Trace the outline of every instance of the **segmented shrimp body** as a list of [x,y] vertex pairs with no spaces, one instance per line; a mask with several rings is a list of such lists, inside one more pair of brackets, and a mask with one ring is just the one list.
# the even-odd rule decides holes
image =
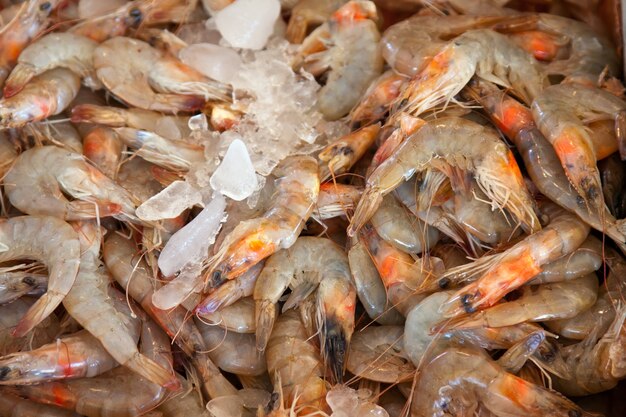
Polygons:
[[80,415],[71,411],[60,408],[52,405],[40,404],[30,400],[24,399],[6,390],[0,390],[0,412],[3,416],[10,417],[27,417],[31,416],[44,417],[80,417]]
[[46,293],[33,304],[22,318],[13,331],[13,335],[20,337],[25,335],[54,311],[71,289],[77,275],[80,261],[80,244],[76,232],[64,221],[53,217],[43,216],[21,216],[0,221],[0,262],[26,258],[39,260],[47,266],[49,271],[48,286]]
[[347,0],[300,0],[295,4],[291,10],[291,14],[286,31],[285,36],[290,43],[302,43],[306,36],[307,32],[310,27],[320,25],[327,21],[331,14],[344,4]]
[[320,171],[320,180],[324,181],[333,176],[341,174],[349,170],[366,152],[374,142],[380,129],[380,124],[368,126],[348,134],[340,138],[323,149],[318,156],[321,162]]

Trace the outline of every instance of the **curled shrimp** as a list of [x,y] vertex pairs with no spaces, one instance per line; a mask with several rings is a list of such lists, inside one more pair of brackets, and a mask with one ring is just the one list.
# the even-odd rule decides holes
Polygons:
[[93,61],[97,76],[109,91],[124,102],[132,106],[145,109],[165,112],[194,111],[202,108],[207,100],[227,101],[229,92],[227,87],[207,78],[193,69],[181,63],[174,57],[164,54],[143,41],[124,37],[115,37],[100,44],[95,50]]
[[350,114],[351,126],[365,125],[376,122],[384,118],[387,113],[392,102],[398,97],[409,78],[397,73],[392,70],[388,70],[373,81],[363,95],[358,103],[352,110]]
[[216,287],[224,281],[239,276],[254,265],[275,252],[293,245],[314,209],[319,193],[318,161],[310,157],[296,156],[284,160],[275,170],[276,180],[276,191],[268,208],[262,216],[241,222],[237,226],[224,240],[212,258],[205,262],[210,287]]
[[286,30],[285,37],[289,42],[299,44],[305,39],[307,32],[312,26],[320,25],[327,21],[331,14],[344,4],[347,0],[298,0],[291,10],[291,15]]
[[64,68],[56,68],[45,72],[31,80],[20,92],[13,96],[0,99],[0,128],[24,127],[28,122],[39,121],[60,113],[68,107],[70,103],[76,96],[80,87],[80,78],[71,71]]
[[342,137],[330,144],[321,151],[318,156],[321,162],[320,171],[320,181],[325,181],[329,178],[346,172],[361,158],[374,142],[380,129],[380,125],[376,124],[361,128]]
[[529,236],[509,249],[497,255],[485,256],[469,264],[446,271],[442,278],[455,279],[479,276],[477,281],[465,286],[450,298],[442,307],[446,317],[451,317],[464,313],[473,313],[478,308],[492,306],[506,294],[524,284],[541,271],[544,265],[570,253],[583,243],[589,232],[589,227],[577,217],[551,203],[546,203],[540,211],[550,219],[547,227],[540,231]]
[[[55,146],[44,146],[30,149],[20,154],[13,166],[4,179],[4,188],[11,203],[24,213],[50,215],[68,220],[76,220],[118,215],[126,219],[133,218],[135,205],[128,192],[95,168],[87,163],[82,155],[69,152]],[[73,196],[77,200],[69,201],[63,193]]]
[[46,293],[34,303],[20,320],[13,331],[13,336],[20,337],[25,335],[55,310],[71,289],[77,275],[80,261],[80,245],[78,237],[72,227],[62,220],[53,217],[43,216],[22,216],[3,220],[0,224],[0,262],[26,258],[39,260],[46,265],[49,271],[48,286]]
[[[570,181],[578,193],[584,198],[589,210],[597,210],[602,212],[605,208],[600,176],[595,160],[600,159],[594,143],[594,139],[589,133],[584,124],[585,119],[612,119],[617,121],[624,117],[619,117],[626,109],[626,103],[613,95],[597,88],[592,88],[574,84],[560,84],[546,89],[533,103],[532,107],[533,115],[539,129],[553,146]],[[617,149],[616,143],[613,151]]]
[[262,351],[266,348],[275,320],[278,301],[287,287],[291,287],[292,291],[284,306],[283,311],[299,304],[317,288],[317,323],[322,351],[325,359],[330,366],[337,381],[341,381],[344,370],[345,356],[354,328],[354,310],[356,306],[356,292],[352,283],[347,255],[330,240],[312,237],[301,237],[290,248],[276,253],[269,258],[255,285],[254,298],[256,302],[257,338],[257,348]]
[[60,67],[67,68],[85,80],[85,84],[92,89],[97,89],[101,86],[95,75],[92,60],[97,43],[88,38],[73,34],[65,33],[51,33],[39,39],[25,48],[17,60],[17,64],[5,82],[4,91],[4,98],[12,97],[23,89],[31,79],[49,70]]
[[3,85],[5,80],[24,48],[46,28],[50,22],[49,18],[50,14],[60,2],[59,0],[29,0],[21,5],[19,10],[12,20],[0,29],[0,85]]
[[304,58],[304,68],[317,77],[330,69],[326,83],[318,92],[318,109],[328,120],[336,120],[347,114],[358,101],[371,82],[382,73],[383,61],[378,44],[380,34],[373,19],[376,19],[377,13],[374,3],[369,1],[350,1],[333,13],[328,22],[314,30],[305,40],[300,49],[300,53]]
[[379,166],[368,178],[365,191],[358,205],[348,230],[348,235],[352,236],[371,216],[380,204],[383,196],[393,190],[416,173],[431,168],[439,169],[449,176],[456,170],[472,172],[479,186],[495,205],[508,210],[528,231],[538,231],[540,225],[533,208],[534,203],[525,186],[519,169],[511,152],[492,131],[468,120],[457,118],[443,118],[428,123],[419,129],[397,148],[394,154]]
[[568,417],[577,416],[581,417],[590,415],[560,394],[528,382],[505,371],[487,355],[481,351],[467,348],[449,348],[432,359],[421,371],[413,396],[411,415],[415,417],[428,417],[445,413],[453,415],[472,415],[480,405],[495,415],[514,415]]

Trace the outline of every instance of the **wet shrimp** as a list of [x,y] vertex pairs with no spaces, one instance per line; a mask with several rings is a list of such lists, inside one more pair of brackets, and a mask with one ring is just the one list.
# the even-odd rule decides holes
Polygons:
[[4,417],[30,417],[34,416],[41,417],[80,417],[80,415],[71,411],[58,407],[50,405],[41,404],[20,397],[6,390],[0,389],[0,414]]
[[329,178],[345,173],[362,157],[375,141],[380,129],[380,124],[376,124],[361,128],[338,139],[327,146],[319,153],[318,157],[320,161],[320,181],[325,181]]
[[586,119],[612,119],[616,121],[621,119],[620,115],[626,110],[626,102],[600,89],[571,84],[560,84],[546,89],[533,103],[532,107],[533,115],[539,129],[553,146],[570,181],[579,194],[584,198],[589,210],[597,210],[602,212],[605,208],[600,176],[596,163],[600,156],[594,144],[594,139],[589,133],[584,124]]
[[121,162],[124,146],[121,140],[118,136],[112,129],[105,127],[95,127],[86,134],[83,139],[83,155],[97,168],[110,179],[116,179]]
[[314,209],[319,193],[319,182],[317,161],[311,157],[295,156],[282,161],[273,172],[277,178],[275,182],[276,190],[266,211],[262,216],[240,222],[234,230],[228,234],[214,255],[204,264],[209,286],[215,287],[227,280],[236,278],[257,263],[279,250],[288,248],[294,244]]
[[62,67],[70,70],[83,79],[86,85],[93,89],[100,89],[101,85],[95,75],[92,59],[97,43],[88,38],[69,33],[52,33],[40,38],[25,48],[19,56],[15,67],[11,72],[5,83],[4,90],[4,97],[11,97],[18,93],[34,78],[52,69]]
[[297,44],[302,43],[311,27],[321,25],[339,8],[347,1],[345,0],[299,0],[291,10],[291,15],[286,30],[285,37],[289,42]]
[[465,313],[473,313],[479,308],[485,308],[493,305],[509,292],[521,286],[541,271],[544,265],[570,253],[582,244],[589,232],[589,227],[576,216],[569,213],[552,203],[545,203],[541,208],[541,213],[549,218],[549,224],[542,230],[529,236],[520,242],[500,254],[485,256],[469,264],[446,271],[442,278],[453,279],[479,277],[476,281],[465,286],[450,298],[442,307],[446,317],[451,317]]
[[15,16],[5,25],[0,30],[0,86],[3,84],[11,69],[15,64],[20,54],[28,44],[45,30],[50,22],[50,15],[60,2],[59,0],[30,0],[23,3]]
[[[35,215],[49,215],[70,220],[87,219],[115,215],[125,219],[134,219],[135,204],[129,193],[94,167],[87,163],[82,155],[73,153],[54,146],[44,146],[30,149],[20,154],[13,166],[4,179],[4,189],[11,203],[22,212]],[[70,202],[63,194],[67,194],[77,199]]]
[[317,289],[317,325],[323,357],[330,366],[337,381],[341,381],[344,370],[346,354],[354,328],[354,313],[356,305],[356,291],[352,282],[347,255],[331,241],[327,239],[311,237],[300,237],[290,248],[276,253],[269,258],[255,285],[254,298],[256,302],[257,338],[257,349],[264,351],[271,334],[277,312],[277,304],[284,291],[289,287],[293,290],[283,307],[283,311],[298,305]]
[[535,276],[528,284],[533,285],[566,281],[576,279],[592,273],[597,270],[602,266],[605,248],[602,242],[590,234],[585,241],[573,252],[545,265],[540,273]]
[[163,186],[156,179],[154,173],[157,166],[146,161],[139,157],[124,160],[118,170],[116,182],[130,193],[133,199],[139,202],[144,202],[162,190]]
[[384,118],[387,113],[392,102],[397,98],[409,79],[408,77],[398,74],[392,70],[388,70],[373,81],[363,95],[360,100],[350,113],[351,126],[366,125],[376,122]]
[[383,61],[378,44],[380,35],[375,22],[377,12],[374,3],[367,1],[350,1],[333,13],[328,22],[314,30],[305,40],[300,49],[300,54],[303,58],[304,69],[318,77],[330,69],[325,85],[318,92],[317,106],[320,112],[329,120],[336,120],[348,114],[374,79],[382,73]]
[[210,325],[215,325],[230,332],[241,333],[255,333],[256,329],[255,312],[255,303],[252,297],[245,297],[228,306],[224,306],[215,312],[202,314],[198,313],[198,315],[205,322]]
[[380,204],[382,197],[395,189],[405,180],[409,179],[416,173],[431,168],[439,169],[449,176],[456,170],[473,173],[479,186],[494,204],[509,211],[527,231],[536,231],[541,228],[535,213],[533,200],[527,190],[516,162],[511,152],[491,130],[472,122],[458,118],[442,118],[428,123],[419,129],[397,148],[393,155],[380,165],[368,178],[366,188],[348,229],[348,235],[353,235],[371,216]]
[[21,337],[14,337],[12,334],[15,327],[28,310],[37,300],[29,297],[22,297],[9,304],[0,306],[0,354],[5,355],[30,348],[35,349],[54,340],[61,331],[59,321],[55,315],[51,315],[44,319],[27,334]]
[[13,96],[0,99],[0,128],[11,128],[22,127],[31,122],[39,121],[60,113],[67,108],[77,94],[80,87],[80,78],[71,71],[64,68],[57,68],[45,72],[31,80],[20,92]]
[[54,311],[71,289],[77,275],[80,261],[80,246],[77,234],[72,227],[62,220],[53,217],[43,216],[22,216],[3,220],[0,224],[0,262],[26,258],[38,260],[45,264],[49,272],[48,284],[46,293],[33,304],[20,320],[13,331],[13,336],[20,337],[25,335]]
[[228,101],[230,92],[226,86],[209,79],[171,56],[162,53],[143,41],[122,37],[115,37],[100,44],[95,50],[93,62],[98,78],[111,93],[127,104],[144,109],[173,113],[180,111],[194,111],[202,108],[207,100]]
[[356,206],[363,190],[361,187],[331,182],[320,184],[320,189],[316,206],[314,211],[312,217],[318,221],[326,220],[340,216],[345,216],[352,212]]
[[506,372],[484,352],[467,348],[449,348],[435,357],[422,368],[413,396],[411,407],[411,415],[417,417],[428,417],[445,413],[452,415],[471,415],[480,406],[497,415],[513,415],[564,417],[581,416],[591,416],[562,395],[533,384]]
[[13,266],[0,267],[0,304],[6,304],[12,302],[26,294],[37,295],[44,293],[47,285],[48,276],[40,265],[34,264],[21,264]]

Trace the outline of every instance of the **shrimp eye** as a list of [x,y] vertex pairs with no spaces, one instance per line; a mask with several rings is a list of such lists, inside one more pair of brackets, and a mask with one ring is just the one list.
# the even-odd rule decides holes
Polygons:
[[9,373],[11,369],[7,366],[4,366],[0,368],[0,380],[4,380],[7,376]]
[[439,288],[444,289],[448,287],[450,283],[450,279],[448,278],[443,278],[438,281]]
[[578,410],[570,410],[568,413],[568,417],[582,417],[582,413]]
[[43,11],[48,11],[50,10],[52,6],[50,2],[43,2],[39,7],[40,10]]
[[134,19],[135,24],[139,24],[141,22],[143,14],[141,10],[137,8],[132,8],[129,13],[129,16]]
[[23,283],[30,286],[34,286],[35,284],[35,280],[31,277],[24,277],[22,280]]

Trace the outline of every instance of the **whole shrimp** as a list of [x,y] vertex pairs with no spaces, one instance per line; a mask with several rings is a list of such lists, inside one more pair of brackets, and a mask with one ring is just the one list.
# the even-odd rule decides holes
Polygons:
[[436,415],[472,415],[480,405],[495,415],[515,415],[551,417],[581,417],[590,415],[562,395],[533,384],[506,372],[486,354],[479,350],[467,348],[449,348],[435,357],[423,367],[416,385],[411,406],[411,415],[415,417],[428,417]]
[[542,270],[544,265],[570,253],[583,243],[589,232],[589,227],[577,217],[551,203],[545,203],[541,209],[543,215],[547,216],[550,220],[547,227],[540,231],[527,237],[520,242],[500,254],[485,256],[469,264],[448,270],[441,278],[456,279],[460,278],[465,279],[478,276],[478,280],[465,286],[452,296],[442,307],[446,317],[451,317],[464,313],[474,313],[479,306],[484,308],[493,305],[509,292],[521,286]]
[[401,74],[398,74],[392,70],[388,70],[373,81],[350,113],[351,126],[366,125],[377,122],[385,117],[394,99],[396,99],[407,82],[409,78]]
[[13,336],[20,337],[25,335],[54,311],[71,289],[77,275],[80,261],[80,245],[78,237],[72,227],[62,220],[47,216],[22,216],[1,220],[0,225],[0,262],[4,262],[18,259],[35,259],[45,264],[49,271],[48,285],[46,293],[33,304],[20,320],[13,331]]
[[380,165],[368,178],[365,190],[348,229],[348,235],[352,236],[371,216],[380,204],[383,196],[393,190],[416,173],[431,168],[439,169],[449,176],[456,170],[471,172],[482,190],[494,204],[506,209],[529,231],[538,231],[540,226],[533,207],[534,203],[525,186],[519,169],[511,152],[493,131],[468,120],[450,117],[429,122],[419,129],[397,148],[393,155]]
[[[73,153],[54,146],[44,146],[30,149],[20,154],[4,179],[5,192],[13,205],[23,212],[31,214],[45,214],[69,220],[77,220],[116,215],[125,219],[134,218],[135,204],[129,193],[94,167],[87,163],[82,155]],[[77,199],[70,201],[65,197],[64,193]]]
[[331,182],[321,183],[316,207],[312,217],[318,221],[326,220],[340,216],[345,216],[353,211],[361,196],[362,188],[355,186]]
[[54,314],[41,321],[39,325],[35,326],[27,335],[20,337],[13,337],[12,332],[22,317],[37,300],[29,297],[22,297],[9,304],[0,306],[0,354],[5,355],[23,350],[29,348],[35,349],[54,340],[61,331],[59,321]]
[[327,146],[317,155],[320,160],[320,181],[325,181],[332,176],[334,177],[347,171],[362,157],[375,141],[380,128],[379,123],[361,128],[338,139]]
[[80,87],[80,78],[71,71],[64,68],[56,68],[45,72],[31,80],[20,92],[13,96],[0,99],[0,129],[7,128],[24,127],[28,122],[39,121],[60,113],[68,107],[70,103],[76,96]]
[[81,254],[79,271],[73,286],[63,301],[64,306],[70,315],[101,342],[105,348],[116,360],[119,364],[126,367],[149,381],[171,389],[177,389],[178,380],[169,371],[139,352],[136,343],[124,322],[124,315],[117,311],[109,293],[109,283],[108,278],[103,272],[98,270],[101,265],[99,257],[102,240],[100,228],[93,222],[83,222],[75,225],[81,242]]
[[23,3],[15,16],[5,25],[0,30],[0,85],[3,85],[5,80],[24,48],[46,28],[50,22],[49,16],[60,2],[59,0],[30,0]]
[[230,332],[241,333],[255,333],[256,329],[255,310],[255,303],[252,297],[246,297],[238,300],[232,304],[225,306],[214,312],[201,314],[197,313],[207,324],[219,326],[221,328]]
[[271,334],[277,312],[277,302],[287,287],[291,287],[292,291],[284,306],[283,311],[299,304],[317,289],[317,325],[324,359],[329,365],[337,381],[341,381],[345,364],[345,357],[354,328],[354,313],[356,305],[356,292],[351,278],[347,255],[331,241],[327,239],[311,237],[300,237],[290,248],[277,252],[268,259],[255,285],[254,298],[256,302],[257,340],[257,349],[264,351]]
[[311,157],[295,156],[282,161],[274,172],[277,178],[275,182],[276,191],[268,208],[262,216],[241,222],[237,226],[224,240],[215,254],[204,265],[210,286],[216,287],[227,279],[232,279],[242,274],[251,267],[280,249],[284,249],[293,245],[314,209],[319,192],[318,162]]
[[547,88],[533,103],[532,107],[533,115],[539,129],[553,146],[570,181],[580,196],[584,198],[589,210],[597,210],[602,212],[605,208],[600,176],[596,163],[598,157],[594,144],[594,139],[589,133],[584,124],[585,119],[613,119],[618,123],[624,117],[623,113],[626,109],[626,103],[613,95],[597,88],[592,88],[574,84],[561,84]]
[[105,127],[95,127],[86,134],[83,139],[83,155],[97,168],[110,179],[116,179],[121,162],[124,147],[123,143],[116,133],[112,129]]
[[299,44],[305,39],[307,32],[311,27],[320,25],[327,21],[330,16],[334,12],[344,4],[347,0],[299,0],[292,8],[285,35],[286,39],[292,43]]
[[80,415],[71,411],[58,407],[50,405],[40,404],[33,401],[27,400],[15,395],[7,390],[0,389],[0,414],[4,417],[29,417],[33,416],[42,417],[80,417]]
[[317,77],[329,69],[326,83],[318,92],[318,110],[329,120],[336,120],[347,114],[358,101],[371,82],[382,73],[383,61],[378,44],[380,35],[375,23],[377,12],[374,3],[367,1],[350,1],[333,13],[329,20],[310,34],[303,43],[299,53],[303,57],[305,69]]
[[602,266],[603,260],[605,256],[606,249],[604,244],[592,235],[589,235],[585,241],[573,252],[545,265],[542,271],[534,277],[528,284],[533,285],[560,282],[576,279],[591,274]]
[[6,304],[12,302],[24,295],[29,294],[35,294],[44,293],[47,285],[48,276],[42,268],[36,264],[20,264],[7,267],[0,267],[0,304]]
[[163,112],[194,111],[202,108],[207,100],[229,101],[229,89],[224,85],[209,79],[171,56],[164,54],[142,41],[124,37],[115,37],[100,44],[94,52],[93,62],[97,76],[109,91],[125,103],[135,107]]
[[19,56],[15,67],[11,72],[5,83],[4,90],[4,97],[11,97],[18,93],[35,77],[49,70],[60,67],[67,68],[85,80],[86,85],[94,90],[102,87],[95,75],[92,57],[97,43],[88,38],[69,33],[52,33],[40,38],[25,48]]

